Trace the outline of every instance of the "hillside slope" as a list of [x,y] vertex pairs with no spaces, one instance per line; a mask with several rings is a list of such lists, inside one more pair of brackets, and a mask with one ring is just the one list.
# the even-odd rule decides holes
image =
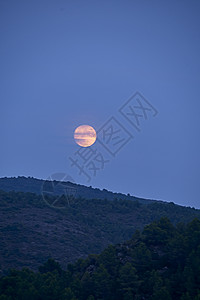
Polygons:
[[8,276],[4,277],[0,277],[0,300],[10,299],[23,300],[21,299],[44,300],[132,300],[200,300],[200,221],[196,219],[186,225],[180,224],[175,227],[171,224],[167,218],[162,218],[158,221],[152,223],[144,228],[142,232],[137,231],[132,238],[124,243],[108,247],[99,255],[89,255],[86,260],[80,259],[74,264],[69,264],[66,271],[62,270],[59,264],[54,260],[50,259],[43,265],[39,267],[39,272],[33,272],[28,269],[24,269],[21,271],[12,270]]
[[[136,229],[141,229],[147,224],[164,216],[168,217],[174,224],[178,222],[189,222],[195,217],[200,218],[200,210],[178,206],[172,203],[151,202],[148,206],[137,201],[127,200],[105,200],[76,198],[71,198],[69,203],[65,208],[61,209],[54,208],[47,205],[42,196],[31,193],[15,192],[8,192],[0,191],[0,264],[2,272],[9,268],[15,268],[28,267],[35,269],[50,257],[53,257],[61,263],[63,267],[81,257],[85,257],[91,253],[98,253],[110,244],[120,243],[127,239],[131,238]],[[61,196],[61,202],[66,200],[65,196]],[[57,197],[49,197],[53,201]]]
[[[133,200],[133,201],[137,200],[142,203],[145,204],[151,203],[153,200],[145,199],[119,193],[114,193],[110,191],[104,190],[106,189],[101,190],[97,188],[88,187],[86,186],[67,181],[47,180],[38,179],[31,177],[18,176],[20,177],[8,177],[0,178],[0,190],[9,191],[31,192],[32,193],[40,194],[46,191],[52,195],[59,195],[63,194],[67,192],[72,192],[76,198],[80,197],[90,199],[103,199],[112,200],[116,199]],[[64,174],[62,179],[65,179]]]

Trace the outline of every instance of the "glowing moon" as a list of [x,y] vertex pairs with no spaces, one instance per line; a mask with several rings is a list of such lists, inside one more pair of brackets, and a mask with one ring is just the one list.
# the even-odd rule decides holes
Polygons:
[[75,129],[74,135],[74,139],[76,143],[80,146],[84,147],[88,147],[95,143],[96,139],[96,132],[94,128],[88,125],[81,125]]

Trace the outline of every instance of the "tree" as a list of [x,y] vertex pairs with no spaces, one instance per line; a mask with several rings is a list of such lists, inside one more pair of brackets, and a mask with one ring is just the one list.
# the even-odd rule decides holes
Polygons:
[[119,278],[118,280],[119,288],[118,288],[120,293],[124,295],[126,295],[125,294],[130,296],[130,294],[133,295],[137,293],[138,285],[138,277],[136,273],[136,269],[130,264],[132,263],[127,262],[125,265],[120,268],[119,273]]
[[154,292],[154,294],[152,296],[151,300],[172,300],[172,299],[169,292],[166,288],[167,287],[162,287],[160,288]]
[[52,272],[56,270],[60,275],[62,272],[62,270],[60,264],[53,259],[51,258],[49,258],[45,264],[39,267],[40,274],[41,273],[43,273]]

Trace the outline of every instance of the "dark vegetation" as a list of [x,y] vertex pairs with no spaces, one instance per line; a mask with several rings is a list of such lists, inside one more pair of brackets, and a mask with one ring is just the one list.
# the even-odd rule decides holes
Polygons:
[[[8,191],[12,191],[29,192],[41,195],[42,190],[49,190],[52,194],[57,195],[61,195],[65,192],[65,188],[67,189],[71,187],[75,193],[75,197],[77,198],[81,197],[87,199],[103,199],[112,200],[116,199],[131,200],[135,201],[136,200],[143,204],[151,203],[153,200],[144,199],[132,196],[128,194],[127,195],[119,193],[114,193],[109,191],[105,189],[101,190],[97,188],[88,187],[83,185],[77,184],[76,183],[61,181],[63,182],[55,181],[51,181],[38,179],[31,177],[27,178],[23,176],[16,177],[11,177],[9,178],[5,177],[0,179],[0,190]],[[51,186],[53,182],[55,188],[52,191]]]
[[79,259],[73,264],[69,264],[65,272],[55,260],[50,259],[40,267],[38,272],[34,272],[24,267],[21,271],[11,270],[9,274],[0,278],[0,300],[70,300],[137,300],[200,300],[200,221],[195,219],[187,225],[180,223],[175,226],[166,218],[162,218],[146,226],[142,232],[136,231],[130,240],[115,246],[110,245],[99,255],[90,255],[85,259]]
[[[137,229],[143,229],[144,226],[155,220],[159,220],[162,217],[168,217],[173,224],[180,222],[187,223],[196,217],[200,219],[200,211],[193,208],[182,207],[171,203],[151,201],[145,204],[137,200],[115,199],[116,200],[98,199],[71,198],[66,202],[66,196],[60,196],[60,201],[64,203],[66,207],[62,209],[58,209],[48,206],[41,196],[32,193],[0,191],[0,274],[6,274],[6,270],[13,268],[19,269],[25,267],[35,270],[49,258],[52,257],[58,261],[64,269],[69,263],[74,262],[79,258],[85,258],[91,253],[95,254],[99,253],[110,244],[115,244],[120,243],[130,238]],[[50,201],[54,201],[57,196],[49,196]]]

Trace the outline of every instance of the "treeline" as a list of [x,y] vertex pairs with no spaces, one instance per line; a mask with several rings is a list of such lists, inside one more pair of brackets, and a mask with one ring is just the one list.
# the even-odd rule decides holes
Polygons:
[[100,255],[89,255],[87,259],[80,259],[74,264],[69,264],[67,270],[63,270],[57,262],[52,259],[50,259],[35,272],[25,268],[20,271],[15,270],[11,270],[8,275],[0,278],[0,300],[55,300],[129,300],[133,299],[138,300],[200,300],[200,221],[196,219],[186,225],[180,223],[175,226],[165,217],[145,227],[143,231],[136,231],[131,239],[125,243],[107,247]]
[[[28,267],[32,270],[37,271],[38,267],[45,262],[48,258],[53,257],[65,270],[68,263],[74,262],[80,257],[85,258],[91,253],[99,253],[105,249],[109,244],[117,244],[130,239],[132,235],[137,229],[141,230],[148,224],[163,217],[168,217],[173,224],[181,222],[187,223],[196,218],[200,219],[200,210],[192,208],[179,206],[172,203],[166,203],[156,202],[148,205],[144,205],[137,201],[117,199],[113,200],[102,199],[67,198],[63,195],[59,199],[64,208],[58,209],[47,205],[42,196],[31,193],[15,192],[14,191],[8,192],[0,191],[0,274],[11,268],[20,269],[24,266]],[[49,201],[53,202],[58,198],[49,196]]]
[[[109,200],[114,200],[115,198],[134,201],[137,200],[143,204],[154,202],[152,200],[144,199],[132,196],[129,194],[126,195],[121,193],[114,193],[105,189],[101,190],[97,188],[94,188],[70,182],[62,181],[53,181],[38,179],[31,177],[18,176],[17,178],[13,177],[7,178],[8,177],[0,178],[0,190],[8,191],[29,192],[39,194],[41,194],[41,191],[47,191],[51,193],[49,194],[56,195],[61,195],[66,192],[68,193],[69,186],[70,188],[71,186],[77,198],[80,197],[90,199],[103,199],[105,198]],[[63,179],[61,176],[61,180],[66,179],[63,173]],[[70,176],[68,179],[70,180]]]

